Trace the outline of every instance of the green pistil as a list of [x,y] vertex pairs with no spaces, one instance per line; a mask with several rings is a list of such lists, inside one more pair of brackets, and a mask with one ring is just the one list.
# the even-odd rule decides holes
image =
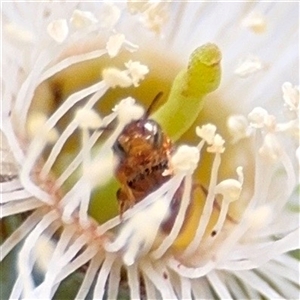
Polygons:
[[178,74],[173,83],[170,94],[166,103],[156,112],[150,117],[152,118],[162,125],[164,132],[174,141],[178,139],[181,135],[187,131],[196,119],[203,107],[204,103],[204,97],[211,92],[215,90],[219,86],[221,75],[221,68],[220,64],[221,58],[221,53],[218,47],[214,44],[208,43],[196,49],[191,55],[187,69],[183,70]]

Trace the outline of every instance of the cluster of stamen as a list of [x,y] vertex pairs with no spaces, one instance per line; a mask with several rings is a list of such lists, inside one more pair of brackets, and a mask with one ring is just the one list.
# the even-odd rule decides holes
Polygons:
[[[209,281],[219,280],[213,270],[247,270],[261,265],[285,251],[285,242],[295,248],[299,232],[293,224],[287,229],[288,233],[282,238],[272,234],[276,221],[274,212],[280,211],[293,191],[296,181],[294,167],[284,146],[283,134],[299,137],[299,89],[288,83],[283,84],[283,98],[291,116],[289,121],[280,123],[264,109],[259,107],[252,110],[247,117],[240,115],[231,116],[228,121],[228,128],[232,135],[234,144],[245,138],[253,138],[255,142],[255,178],[253,195],[248,196],[247,205],[237,221],[228,216],[230,205],[244,197],[244,168],[237,165],[235,178],[219,179],[219,170],[225,142],[214,124],[207,124],[196,128],[196,135],[201,139],[196,146],[179,145],[168,161],[162,161],[144,170],[128,182],[129,186],[162,168],[170,179],[124,213],[121,219],[117,211],[115,216],[102,222],[97,222],[88,215],[92,192],[97,188],[104,189],[114,175],[116,164],[112,149],[118,137],[129,123],[140,119],[144,114],[143,108],[131,97],[124,99],[117,104],[109,115],[103,116],[93,109],[110,88],[138,86],[150,70],[138,61],[127,61],[124,70],[109,68],[102,71],[102,80],[69,96],[51,116],[34,113],[29,116],[30,101],[39,84],[59,72],[76,63],[106,55],[111,58],[117,56],[122,49],[134,51],[138,48],[128,41],[123,34],[114,31],[104,50],[75,55],[70,59],[63,59],[47,69],[48,63],[41,59],[35,66],[36,77],[30,76],[26,79],[13,105],[21,128],[27,125],[29,143],[23,151],[25,141],[19,142],[10,123],[10,113],[5,116],[3,127],[11,138],[9,142],[21,170],[1,178],[1,218],[34,210],[24,222],[1,246],[2,260],[27,235],[19,254],[18,265],[19,273],[10,298],[52,298],[60,282],[82,266],[87,266],[86,275],[77,295],[79,299],[84,299],[97,275],[94,298],[101,299],[107,291],[108,298],[116,298],[122,267],[127,271],[132,297],[139,295],[140,278],[138,274],[143,273],[146,286],[151,280],[164,298],[176,298],[170,283],[171,273],[180,276],[181,284],[193,284],[188,279],[199,278],[206,275]],[[51,21],[47,28],[48,35],[59,44],[65,42],[73,30],[92,30],[104,27],[112,29],[120,17],[120,11],[113,5],[107,4],[106,8],[110,17],[96,18],[91,12],[75,10],[69,20],[63,19]],[[189,220],[189,207],[193,202],[193,175],[201,161],[201,153],[205,149],[213,157],[209,182],[202,211],[194,226],[193,237],[178,250],[175,245]],[[158,34],[167,17],[163,3],[158,4],[129,1],[130,12],[142,14],[143,24]],[[79,130],[81,147],[61,174],[54,174],[53,170],[64,146],[75,132]],[[49,261],[42,264],[45,272],[43,282],[36,286],[32,276],[35,265],[41,262],[34,246],[46,242],[50,250]],[[263,68],[258,59],[251,57],[235,71],[241,76],[247,76]],[[285,175],[278,195],[271,194],[275,166]],[[255,31],[264,31],[264,20],[256,15],[243,23]],[[58,123],[70,110],[74,117],[66,127],[58,129]],[[172,216],[172,202],[181,187],[180,202],[176,215]],[[163,231],[163,223],[171,217],[175,220],[170,231]],[[64,195],[61,191],[63,186],[75,174],[76,179]],[[115,121],[116,127],[104,136],[105,129]],[[83,100],[85,104],[75,112],[71,110]],[[217,216],[211,227],[209,225],[215,212]],[[251,243],[252,239],[256,241],[263,240],[263,244]],[[52,146],[49,152],[45,151],[48,145]],[[300,156],[299,146],[295,154]],[[214,206],[218,197],[218,207]],[[109,202],[117,199],[104,199]],[[32,38],[24,34],[23,38]],[[101,145],[96,144],[101,139]]]

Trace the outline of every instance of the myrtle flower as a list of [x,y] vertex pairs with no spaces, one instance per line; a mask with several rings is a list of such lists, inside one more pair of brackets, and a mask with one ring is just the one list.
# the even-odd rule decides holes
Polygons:
[[[252,299],[295,298],[299,295],[298,262],[293,251],[299,248],[298,237],[297,170],[299,166],[299,88],[297,84],[298,40],[298,6],[294,3],[217,3],[130,1],[126,3],[83,3],[63,2],[5,2],[2,6],[3,55],[2,60],[1,155],[1,258],[3,298],[50,299],[56,297],[106,299],[128,298],[135,299]],[[172,146],[162,175],[167,180],[120,214],[116,192],[122,183],[115,180],[116,170],[121,161],[115,149],[120,136],[128,126],[148,117],[155,120],[176,146]],[[147,107],[159,92],[164,92],[164,104],[154,113]],[[203,44],[206,51],[200,60],[193,50]],[[137,163],[131,171],[144,177],[143,169]],[[218,86],[220,62],[223,70],[220,88],[209,95]],[[182,78],[188,78],[189,88],[179,83]],[[193,92],[183,99],[192,85]],[[175,101],[172,95],[182,91]],[[160,168],[159,162],[152,168]],[[204,66],[199,73],[199,64]]]

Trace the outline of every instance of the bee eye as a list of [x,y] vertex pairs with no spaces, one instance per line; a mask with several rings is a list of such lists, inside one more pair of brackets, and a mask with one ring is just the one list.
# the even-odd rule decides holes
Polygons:
[[113,148],[113,152],[120,158],[124,157],[126,154],[126,153],[123,147],[119,141],[118,140],[114,143]]
[[153,137],[153,143],[156,148],[159,148],[162,144],[162,131],[158,129],[155,133]]
[[147,122],[143,125],[146,132],[147,130],[148,134],[148,138],[149,142],[151,142],[154,147],[159,148],[162,144],[162,131],[160,126],[155,121],[151,120],[147,120]]

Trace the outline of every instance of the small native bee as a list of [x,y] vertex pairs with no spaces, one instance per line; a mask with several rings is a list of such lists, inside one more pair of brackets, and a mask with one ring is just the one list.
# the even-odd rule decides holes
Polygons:
[[[119,210],[121,216],[128,209],[165,183],[173,175],[168,172],[167,176],[165,171],[170,170],[170,156],[174,149],[172,142],[168,136],[166,136],[157,122],[148,118],[149,111],[152,106],[152,104],[143,117],[137,121],[133,121],[127,125],[117,139],[113,147],[113,151],[118,158],[119,162],[114,174],[121,184],[121,188],[117,192],[117,198],[119,202]],[[161,92],[155,98],[152,103],[156,102],[161,97]]]
[[[149,194],[161,186],[173,176],[172,169],[170,162],[171,155],[175,151],[175,147],[170,139],[163,131],[160,125],[155,121],[148,118],[149,112],[153,105],[160,97],[160,92],[155,98],[145,114],[141,119],[131,122],[125,127],[113,146],[113,150],[119,161],[115,171],[115,177],[120,181],[121,186],[117,192],[117,197],[119,204],[120,217],[128,209],[133,206],[144,198]],[[183,184],[181,184],[173,197],[170,208],[172,212],[169,217],[162,225],[163,231],[168,232],[171,230],[177,214],[178,213],[183,192]],[[193,191],[199,188],[206,197],[209,191],[201,184],[193,184]],[[214,200],[214,208],[220,212],[220,205]],[[227,219],[232,222],[237,222],[227,214]]]

